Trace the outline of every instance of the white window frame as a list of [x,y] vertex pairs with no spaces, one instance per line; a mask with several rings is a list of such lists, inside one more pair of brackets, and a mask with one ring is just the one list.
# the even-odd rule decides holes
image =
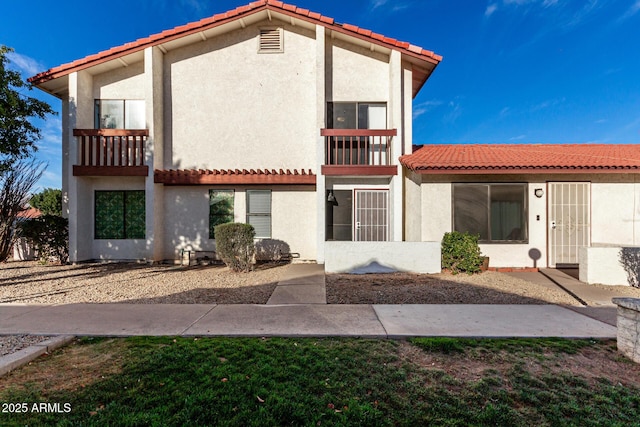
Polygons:
[[[246,190],[246,223],[251,225],[251,218],[256,217],[268,217],[269,231],[268,233],[259,233],[259,230],[256,230],[256,238],[268,239],[272,237],[272,190]],[[269,198],[269,212],[258,212],[252,211],[251,202],[251,194],[258,194],[256,193],[268,194]]]

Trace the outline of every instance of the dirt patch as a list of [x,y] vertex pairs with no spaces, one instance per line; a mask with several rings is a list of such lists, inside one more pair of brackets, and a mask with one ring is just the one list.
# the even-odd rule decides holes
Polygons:
[[18,370],[13,371],[0,379],[0,392],[10,389],[23,390],[36,387],[46,393],[63,390],[68,391],[78,390],[101,380],[110,375],[121,373],[127,345],[123,339],[107,339],[95,345],[80,345],[77,341],[50,354],[46,354]]
[[[509,377],[509,373],[519,366],[533,375],[544,375],[559,376],[568,373],[582,378],[590,385],[600,384],[603,379],[614,385],[640,387],[640,365],[634,363],[617,353],[615,341],[609,341],[602,345],[585,347],[572,354],[561,352],[547,352],[540,354],[515,353],[504,350],[486,351],[470,349],[464,352],[446,354],[435,352],[427,352],[403,340],[398,347],[399,363],[413,363],[427,370],[439,371],[448,378],[443,381],[442,376],[432,376],[435,382],[448,384],[454,390],[457,383],[474,382],[491,375],[504,379]],[[501,384],[505,389],[509,389],[508,381]]]
[[548,304],[581,305],[577,301],[565,292],[558,288],[545,287],[497,272],[486,272],[481,274],[468,275],[463,274],[455,275],[445,273],[432,275],[403,273],[356,275],[342,274],[330,274],[326,276],[327,294],[327,302],[331,304]]

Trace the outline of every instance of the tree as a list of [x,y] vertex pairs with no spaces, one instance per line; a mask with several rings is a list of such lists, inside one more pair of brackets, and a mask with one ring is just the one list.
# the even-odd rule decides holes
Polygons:
[[20,161],[12,165],[11,169],[6,170],[0,177],[0,262],[5,262],[11,253],[16,236],[16,222],[19,213],[23,211],[29,200],[29,194],[34,185],[40,178],[44,169],[43,163],[33,161]]
[[37,209],[44,215],[62,216],[62,193],[60,189],[47,188],[33,195],[29,201],[29,205]]
[[14,50],[0,44],[0,174],[9,169],[12,163],[19,159],[24,159],[33,153],[36,149],[35,142],[41,138],[40,130],[29,121],[33,118],[44,119],[47,114],[56,114],[47,103],[25,95],[24,90],[32,90],[33,86],[23,80],[18,72],[6,69],[10,61],[6,55]]
[[23,237],[34,246],[41,262],[46,263],[52,258],[58,259],[61,264],[66,264],[68,260],[68,219],[55,215],[46,214],[37,218],[32,218],[22,221],[19,227],[22,238]]

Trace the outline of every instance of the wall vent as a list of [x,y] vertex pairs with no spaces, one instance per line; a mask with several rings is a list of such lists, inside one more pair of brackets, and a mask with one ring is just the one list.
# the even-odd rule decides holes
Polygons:
[[268,28],[260,28],[259,43],[259,53],[281,53],[284,51],[283,46],[283,29],[280,27],[270,27]]

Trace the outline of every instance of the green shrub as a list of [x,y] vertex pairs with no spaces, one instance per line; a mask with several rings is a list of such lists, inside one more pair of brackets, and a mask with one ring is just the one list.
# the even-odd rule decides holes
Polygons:
[[61,264],[67,264],[69,254],[68,245],[68,219],[55,215],[44,215],[37,218],[24,220],[19,225],[21,236],[34,246],[40,260],[44,263],[48,262],[51,258],[55,258],[59,260]]
[[254,243],[255,231],[252,225],[240,223],[228,223],[215,226],[216,252],[227,266],[233,271],[240,272],[247,272],[251,270],[254,262],[255,252],[255,245]]
[[445,233],[442,242],[442,268],[450,270],[454,274],[461,272],[472,274],[480,271],[480,267],[484,261],[478,244],[479,236],[466,233],[455,232]]

